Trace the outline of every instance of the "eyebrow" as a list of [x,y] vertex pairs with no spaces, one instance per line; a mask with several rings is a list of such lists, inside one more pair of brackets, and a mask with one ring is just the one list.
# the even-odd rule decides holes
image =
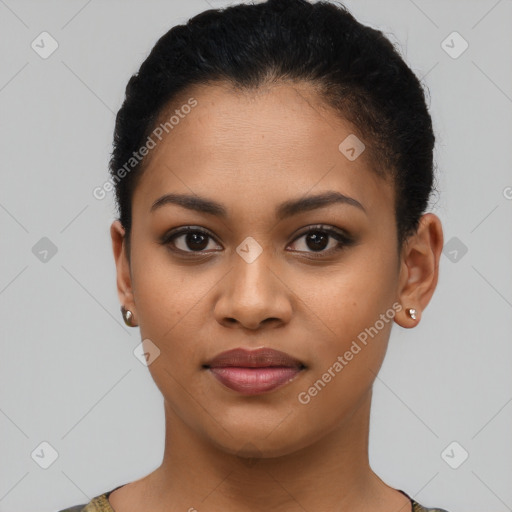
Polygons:
[[[317,195],[288,200],[280,204],[276,209],[276,219],[282,220],[300,213],[317,209],[329,206],[333,204],[346,204],[356,207],[366,213],[366,210],[362,204],[354,198],[347,196],[335,191],[329,191]],[[227,210],[225,206],[215,201],[195,195],[181,194],[170,193],[163,196],[156,200],[150,208],[150,213],[166,205],[173,204],[191,210],[220,217],[224,219],[227,218]]]

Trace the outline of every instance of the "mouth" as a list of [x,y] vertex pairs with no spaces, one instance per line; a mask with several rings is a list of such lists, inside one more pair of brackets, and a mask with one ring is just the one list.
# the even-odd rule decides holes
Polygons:
[[228,388],[242,394],[253,395],[269,392],[282,387],[295,379],[298,374],[303,371],[306,367],[302,362],[283,352],[268,348],[263,348],[252,350],[237,348],[220,354],[202,366],[208,370],[219,382]]

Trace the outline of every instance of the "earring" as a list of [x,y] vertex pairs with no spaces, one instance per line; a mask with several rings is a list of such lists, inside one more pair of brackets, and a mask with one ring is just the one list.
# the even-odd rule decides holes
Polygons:
[[132,324],[133,316],[133,315],[131,311],[124,308],[126,307],[122,306],[120,307],[122,313],[123,319],[126,325],[130,327],[134,327],[133,322]]
[[416,320],[417,316],[416,315],[416,309],[412,308],[408,308],[406,311],[410,317],[411,319]]

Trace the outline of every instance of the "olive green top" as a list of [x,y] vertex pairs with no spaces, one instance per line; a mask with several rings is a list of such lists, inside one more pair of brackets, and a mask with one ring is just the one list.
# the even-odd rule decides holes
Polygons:
[[[95,497],[87,504],[76,505],[59,511],[60,512],[114,512],[114,511],[109,502],[108,497],[112,492],[126,484],[123,484],[109,491]],[[398,489],[403,494],[411,501],[412,507],[412,512],[447,512],[446,510],[438,508],[428,508],[424,507],[411,498],[408,494],[403,491]]]

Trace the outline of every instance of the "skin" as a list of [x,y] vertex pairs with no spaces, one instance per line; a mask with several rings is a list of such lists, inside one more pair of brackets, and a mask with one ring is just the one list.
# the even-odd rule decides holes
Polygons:
[[[310,84],[282,83],[242,94],[221,83],[189,89],[178,107],[194,96],[198,104],[153,151],[134,194],[130,262],[125,251],[124,228],[115,220],[111,228],[120,302],[132,312],[143,339],[150,339],[161,352],[148,368],[164,399],[166,424],[165,452],[161,466],[143,478],[128,484],[109,495],[115,512],[148,511],[330,511],[410,512],[410,501],[375,475],[368,462],[369,414],[374,381],[384,358],[393,322],[406,329],[416,326],[436,287],[443,236],[440,219],[430,212],[422,216],[419,229],[397,254],[393,184],[374,174],[366,149],[354,162],[347,159],[337,147],[350,134],[359,134],[356,128],[323,104]],[[265,394],[246,397],[223,386],[202,366],[209,358],[234,347],[271,347],[285,352],[302,361],[307,368],[285,386]],[[362,331],[374,324],[396,302],[403,307],[308,404],[299,403],[298,394],[307,390],[344,354]],[[366,212],[349,204],[334,204],[277,221],[273,210],[284,201],[327,191],[336,191],[360,201]],[[164,193],[189,193],[221,202],[227,210],[226,219],[168,204],[150,213],[151,206]],[[331,236],[319,252],[304,231],[317,224],[346,230],[356,242],[337,251],[329,251],[338,244]],[[190,225],[210,232],[198,257],[184,235],[174,240],[174,247],[187,252],[179,256],[160,240],[171,229]],[[256,260],[248,264],[235,250],[250,235],[264,250]],[[417,309],[416,321],[405,314],[408,307]]]

